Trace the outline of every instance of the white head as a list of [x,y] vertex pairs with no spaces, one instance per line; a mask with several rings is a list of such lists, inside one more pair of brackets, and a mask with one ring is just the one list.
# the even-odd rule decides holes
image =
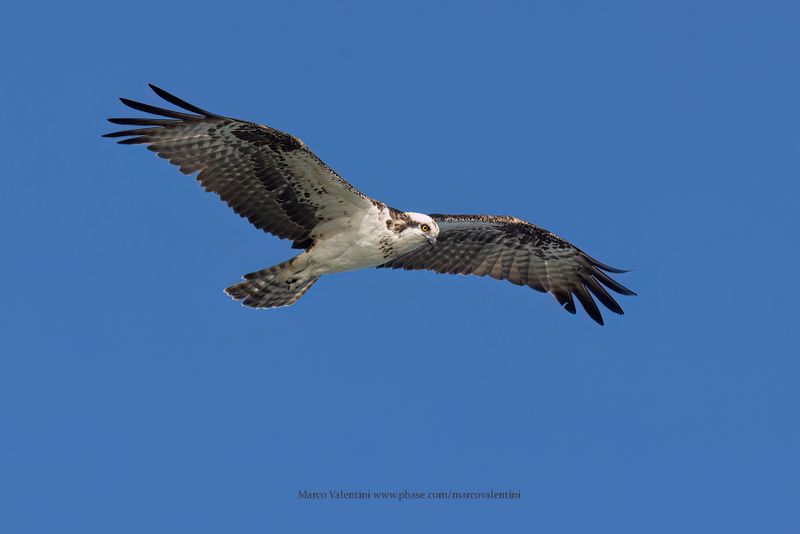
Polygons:
[[416,237],[418,242],[422,243],[426,241],[433,247],[436,243],[437,237],[439,234],[439,227],[435,220],[424,214],[412,212],[404,212],[409,219],[406,227],[402,233],[405,234],[407,233]]

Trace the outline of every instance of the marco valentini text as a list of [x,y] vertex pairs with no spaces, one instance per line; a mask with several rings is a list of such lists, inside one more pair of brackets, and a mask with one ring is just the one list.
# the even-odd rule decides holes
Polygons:
[[297,491],[298,499],[307,500],[393,500],[401,501],[412,500],[451,500],[502,499],[515,500],[521,498],[521,491],[497,491],[493,490],[477,492],[445,491],[418,492],[405,490],[401,491],[357,491],[329,490],[325,492],[304,490]]

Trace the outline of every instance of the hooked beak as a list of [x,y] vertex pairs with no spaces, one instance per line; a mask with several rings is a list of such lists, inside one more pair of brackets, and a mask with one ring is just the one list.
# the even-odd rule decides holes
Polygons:
[[430,236],[426,236],[426,238],[428,242],[432,249],[435,245],[436,245],[437,241],[436,237]]

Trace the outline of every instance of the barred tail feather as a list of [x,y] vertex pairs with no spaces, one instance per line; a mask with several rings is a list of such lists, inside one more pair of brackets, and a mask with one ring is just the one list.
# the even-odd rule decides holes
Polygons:
[[241,301],[244,306],[255,308],[272,308],[292,305],[296,301],[318,280],[319,276],[306,276],[301,273],[293,273],[291,260],[272,267],[244,275],[244,281],[228,287],[223,291],[235,300]]

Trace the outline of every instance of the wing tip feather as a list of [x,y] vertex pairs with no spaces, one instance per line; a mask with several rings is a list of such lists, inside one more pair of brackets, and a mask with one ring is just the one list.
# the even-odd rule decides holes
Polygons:
[[161,88],[151,83],[147,84],[154,93],[166,101],[185,110],[201,115],[208,118],[221,118],[221,116],[212,113],[193,105]]
[[147,142],[146,138],[143,136],[138,136],[140,137],[135,137],[124,139],[117,141],[117,144],[124,145],[143,144]]

